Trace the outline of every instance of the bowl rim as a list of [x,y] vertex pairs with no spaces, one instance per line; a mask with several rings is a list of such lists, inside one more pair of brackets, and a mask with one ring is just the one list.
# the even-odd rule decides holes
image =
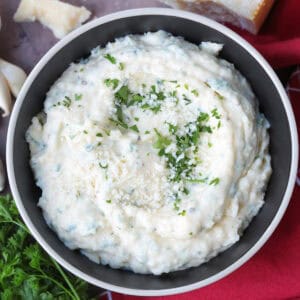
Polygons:
[[[125,294],[141,296],[156,296],[177,294],[194,290],[205,286],[215,282],[225,277],[240,267],[252,257],[267,241],[278,225],[289,203],[293,190],[297,175],[298,157],[298,140],[297,129],[294,115],[289,98],[285,90],[274,71],[258,51],[240,36],[231,30],[217,22],[197,14],[176,9],[151,7],[147,8],[130,9],[106,15],[91,21],[70,33],[64,38],[56,43],[40,60],[31,72],[23,86],[18,96],[12,112],[9,124],[7,139],[6,152],[7,170],[11,191],[16,203],[18,209],[25,223],[28,227],[33,236],[46,252],[70,272],[90,283],[105,289]],[[261,66],[273,82],[281,98],[287,117],[291,134],[291,164],[288,183],[280,206],[275,216],[265,232],[253,246],[242,256],[227,268],[216,274],[198,282],[179,287],[157,290],[136,289],[123,287],[104,282],[86,274],[69,263],[54,250],[40,234],[31,221],[24,207],[16,184],[13,160],[13,148],[15,128],[21,106],[28,90],[40,71],[57,52],[70,42],[87,31],[102,24],[119,19],[144,15],[151,15],[172,16],[186,19],[200,23],[212,28],[220,32],[229,37],[245,49]]]

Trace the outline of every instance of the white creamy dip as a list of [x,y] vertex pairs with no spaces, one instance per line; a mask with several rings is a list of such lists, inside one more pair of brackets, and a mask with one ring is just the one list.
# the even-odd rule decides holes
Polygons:
[[90,57],[70,66],[48,91],[44,106],[44,112],[33,119],[26,136],[31,152],[31,164],[38,186],[43,190],[39,204],[49,225],[70,249],[79,249],[92,260],[116,268],[130,269],[138,273],[149,273],[158,274],[200,265],[238,241],[242,232],[263,205],[264,193],[271,171],[268,149],[269,137],[267,132],[268,122],[258,111],[256,99],[249,85],[232,64],[217,57],[222,46],[211,43],[203,43],[198,47],[164,31],[142,35],[130,35],[119,39],[103,48],[94,48]]

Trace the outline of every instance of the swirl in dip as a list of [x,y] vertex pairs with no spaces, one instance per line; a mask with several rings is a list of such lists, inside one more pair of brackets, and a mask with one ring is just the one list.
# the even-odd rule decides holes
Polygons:
[[268,122],[258,111],[256,99],[249,85],[233,65],[217,57],[222,46],[207,42],[197,46],[165,32],[160,31],[143,35],[130,35],[119,39],[103,48],[94,48],[90,57],[70,66],[49,90],[44,105],[44,112],[34,118],[26,136],[31,152],[31,164],[38,186],[43,190],[39,204],[49,225],[70,249],[79,249],[92,260],[116,268],[130,269],[135,272],[159,274],[200,265],[238,241],[243,230],[257,213],[263,204],[264,193],[271,171],[268,149],[269,137],[267,132]]

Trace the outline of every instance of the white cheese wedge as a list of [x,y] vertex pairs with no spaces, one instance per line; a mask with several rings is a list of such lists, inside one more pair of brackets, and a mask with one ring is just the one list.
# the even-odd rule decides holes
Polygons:
[[78,7],[56,0],[21,0],[20,4],[14,16],[14,21],[19,22],[32,22],[36,20],[40,22],[45,26],[51,29],[56,38],[62,38],[74,29],[78,27],[87,20],[91,16],[91,12],[84,7]]
[[15,97],[17,97],[25,80],[26,80],[26,74],[23,69],[0,58],[0,71],[4,76],[11,92]]
[[256,34],[259,30],[270,11],[275,1],[273,0],[254,0],[250,1],[240,0],[164,0],[162,1],[176,8],[192,11],[216,20],[216,21],[229,23],[247,30],[252,33]]

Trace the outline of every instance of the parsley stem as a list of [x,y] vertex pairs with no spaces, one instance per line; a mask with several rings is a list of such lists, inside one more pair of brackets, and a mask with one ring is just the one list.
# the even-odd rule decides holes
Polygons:
[[30,234],[29,230],[24,226],[21,224],[15,221],[11,220],[7,221],[0,221],[0,225],[2,223],[11,223],[19,227],[25,231],[29,234]]
[[60,265],[51,257],[51,259],[53,263],[61,275],[64,279],[67,284],[72,292],[76,300],[80,300],[80,298],[78,294],[69,280],[68,277],[62,269]]
[[[40,272],[42,272],[43,275],[33,275],[36,277],[42,278],[48,280],[52,281],[52,282],[58,286],[67,294],[73,299],[74,299],[74,295],[68,290],[60,283],[56,280],[51,277],[47,276],[44,272],[43,273],[41,269]],[[77,299],[76,297],[75,299]]]

